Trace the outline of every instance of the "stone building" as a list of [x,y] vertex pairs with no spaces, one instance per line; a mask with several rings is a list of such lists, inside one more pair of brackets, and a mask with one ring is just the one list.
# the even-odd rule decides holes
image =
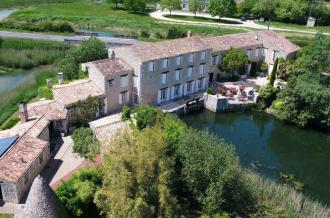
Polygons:
[[11,129],[2,131],[0,131],[0,143],[1,147],[0,160],[0,199],[7,202],[19,203],[29,189],[34,179],[45,167],[50,157],[49,136],[49,120],[44,116],[42,116],[26,119],[27,115],[26,107],[23,103],[22,108],[26,109],[21,112],[22,118],[21,122]]

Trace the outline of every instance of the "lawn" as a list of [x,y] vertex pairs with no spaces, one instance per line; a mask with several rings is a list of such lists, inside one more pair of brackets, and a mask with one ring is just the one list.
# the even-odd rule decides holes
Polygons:
[[0,218],[13,218],[14,217],[13,214],[0,214]]
[[[126,34],[140,36],[141,31],[147,31],[152,35],[157,33],[165,34],[170,27],[178,25],[161,22],[150,17],[148,13],[135,13],[113,8],[112,6],[106,3],[96,4],[86,0],[82,0],[78,3],[61,3],[45,4],[26,8],[16,12],[10,16],[9,21],[18,22],[49,20],[56,21],[68,21],[77,29],[85,29],[89,27],[99,30],[122,34]],[[242,28],[221,27],[217,28],[213,27],[186,25],[179,25],[181,29],[185,31],[191,30],[194,33],[202,35],[221,35],[245,32],[246,30]]]
[[0,9],[3,8],[7,8],[16,7],[14,8],[21,7],[35,5],[45,4],[59,2],[73,2],[78,0],[1,0],[0,3]]
[[[313,28],[314,27],[308,27],[304,25],[294,24],[278,22],[272,21],[271,24],[272,27],[286,28],[296,30],[300,30],[324,32],[329,32],[330,34],[330,26],[317,26]],[[263,25],[268,26],[268,24],[267,22],[263,22],[255,21],[255,23]]]

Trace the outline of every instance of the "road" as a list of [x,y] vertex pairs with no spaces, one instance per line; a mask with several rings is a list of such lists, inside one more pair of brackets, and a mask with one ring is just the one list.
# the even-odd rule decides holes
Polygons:
[[[158,10],[159,11],[151,12],[149,15],[154,18],[160,20],[174,23],[186,24],[204,26],[225,26],[230,27],[249,28],[263,30],[267,30],[268,28],[269,27],[263,25],[257,24],[254,22],[250,20],[243,22],[238,19],[221,17],[221,19],[239,22],[242,24],[230,24],[220,23],[202,22],[183,20],[176,19],[165,17],[163,16],[165,15],[169,15],[169,11],[167,10],[162,11]],[[318,32],[316,31],[300,30],[296,29],[282,28],[274,27],[270,27],[269,30],[274,30],[288,32],[304,33],[311,34],[315,34]],[[194,14],[190,12],[178,11],[172,11],[172,15],[193,16],[194,16]],[[213,17],[209,14],[205,13],[197,13],[197,16],[200,17],[211,18],[216,19],[220,18],[217,16]],[[329,35],[330,35],[330,33],[324,33],[322,34]]]

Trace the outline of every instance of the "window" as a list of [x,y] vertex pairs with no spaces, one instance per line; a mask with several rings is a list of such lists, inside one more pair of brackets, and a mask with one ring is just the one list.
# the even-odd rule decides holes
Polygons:
[[194,58],[195,54],[193,52],[191,55],[190,53],[188,59],[191,64],[194,60]]
[[275,61],[278,55],[278,51],[275,50],[273,51],[272,60]]
[[199,71],[200,74],[204,74],[205,70],[205,64],[200,64]]
[[182,63],[182,56],[177,56],[176,59],[176,65],[181,65]]
[[206,52],[204,50],[202,53],[201,51],[200,60],[205,60],[206,56]]
[[256,48],[256,54],[254,55],[259,56],[260,56],[260,48]]
[[267,56],[268,50],[267,48],[263,48],[263,56]]
[[123,88],[128,86],[128,75],[125,75],[121,76],[121,87]]
[[108,79],[108,83],[109,87],[113,87],[114,85],[114,79],[110,79],[109,81]]
[[212,56],[212,65],[218,65],[219,63],[219,55],[216,55]]
[[39,164],[42,164],[43,160],[43,155],[42,153],[39,157]]
[[189,93],[192,91],[192,81],[188,81],[190,82],[187,82],[187,87],[186,92]]
[[193,71],[193,66],[189,67],[188,68],[187,75],[190,79],[192,77]]
[[128,91],[123,91],[125,92],[121,92],[119,96],[119,104],[124,104],[128,103],[129,99]]
[[174,95],[176,96],[179,96],[180,94],[180,84],[176,85],[175,85],[174,89],[175,87],[174,91]]
[[247,56],[251,57],[252,55],[252,49],[248,49],[246,53],[247,55]]
[[176,71],[175,69],[175,80],[180,80],[181,76],[181,69],[177,69]]
[[166,100],[167,90],[169,88],[163,88],[165,89],[161,89],[161,101],[162,101]]
[[168,66],[168,59],[167,58],[163,60],[162,65],[163,68],[167,68]]
[[161,79],[161,84],[166,84],[167,82],[167,78],[168,72],[164,72],[163,74],[162,72]]
[[154,61],[150,61],[148,64],[148,70],[150,71],[154,71],[155,67],[155,62]]
[[202,84],[203,78],[199,79],[198,78],[197,85],[198,90],[202,89]]

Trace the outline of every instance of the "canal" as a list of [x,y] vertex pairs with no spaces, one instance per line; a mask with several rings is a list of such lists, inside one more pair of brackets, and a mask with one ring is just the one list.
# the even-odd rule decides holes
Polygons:
[[201,129],[205,129],[215,134],[220,138],[224,138],[226,142],[234,145],[237,155],[240,157],[241,165],[246,168],[252,168],[264,176],[276,181],[280,181],[280,174],[285,175],[293,175],[296,181],[301,181],[304,185],[304,193],[309,197],[330,205],[330,134],[322,133],[317,131],[301,129],[294,126],[288,125],[262,112],[255,112],[215,113],[205,110],[201,112],[187,115],[183,119],[185,123],[194,128]]

